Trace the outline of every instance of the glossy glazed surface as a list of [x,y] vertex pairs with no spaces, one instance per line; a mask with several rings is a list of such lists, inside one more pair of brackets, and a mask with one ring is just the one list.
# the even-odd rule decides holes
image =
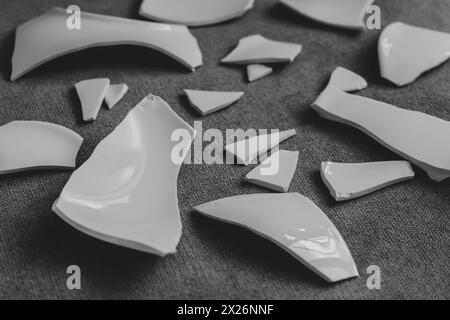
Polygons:
[[190,26],[202,26],[216,24],[231,19],[240,17],[253,7],[254,0],[166,0],[143,0],[139,11],[140,15],[153,20]]
[[110,80],[106,78],[96,79],[84,80],[76,83],[75,87],[81,103],[83,118],[84,121],[94,121],[96,118],[103,102],[106,94],[110,86]]
[[242,164],[246,165],[250,164],[255,161],[258,156],[278,146],[279,144],[295,135],[297,131],[294,129],[288,130],[265,135],[254,136],[240,140],[236,142],[225,146],[225,151],[231,156],[236,157],[238,164]]
[[355,29],[363,29],[365,28],[363,20],[365,14],[368,6],[372,4],[375,0],[279,0],[284,4],[302,15],[319,22],[344,28]]
[[15,46],[12,61],[12,69],[11,80],[14,81],[26,73],[42,64],[60,56],[92,47],[119,45],[138,45],[161,51],[177,60],[192,70],[202,65],[202,56],[197,41],[186,27],[141,21],[116,17],[82,12],[81,16],[82,26],[80,30],[69,30],[65,24],[68,17],[65,10],[58,8],[53,8],[52,10],[21,25],[17,28]]
[[295,173],[297,167],[299,152],[295,151],[280,150],[274,153],[253,170],[246,175],[245,180],[254,184],[279,192],[288,192],[290,184]]
[[414,178],[415,175],[409,162],[405,161],[388,161],[386,162],[358,163],[345,163],[323,162],[321,166],[321,176],[323,181],[330,191],[331,195],[338,201],[348,200],[363,196],[394,184]]
[[366,133],[386,147],[425,170],[432,180],[441,181],[450,177],[450,148],[446,147],[450,145],[450,122],[419,112],[406,110],[381,102],[363,97],[346,93],[330,85],[321,94],[314,103],[312,107],[324,118],[350,125],[359,129]]
[[222,63],[233,64],[243,64],[266,63],[271,63],[292,62],[301,51],[302,50],[302,46],[298,44],[271,40],[259,35],[252,35],[241,39],[237,47],[228,55],[222,59]]
[[247,66],[247,73],[249,82],[252,82],[260,79],[265,77],[270,74],[273,73],[273,69],[264,65],[258,64],[252,64]]
[[284,193],[280,194],[259,194],[238,196],[222,199],[201,205],[194,209],[198,212],[212,218],[244,227],[275,243],[328,282],[334,282],[358,276],[358,272],[350,252],[345,242],[339,232],[325,214],[309,199],[297,193]]
[[105,97],[105,101],[109,109],[112,109],[125,95],[128,92],[129,88],[126,84],[117,84],[115,85],[110,85],[106,93]]
[[28,170],[41,169],[66,168],[75,168],[77,154],[83,141],[83,138],[71,130],[59,125],[44,122],[32,121],[14,121],[0,127],[0,174],[5,174]]
[[403,86],[411,83],[417,79],[423,73],[447,61],[450,57],[450,34],[446,33],[410,25],[400,22],[394,22],[386,27],[379,37],[378,50],[381,76],[399,86]]
[[175,252],[181,233],[181,223],[179,214],[177,194],[177,180],[180,164],[175,163],[172,158],[173,147],[181,144],[188,152],[192,139],[172,143],[172,135],[174,131],[180,129],[194,135],[193,129],[176,114],[165,101],[156,96],[149,95],[136,106],[116,129],[97,146],[92,155],[72,176],[64,188],[59,198],[54,205],[54,211],[63,219],[77,229],[99,239],[119,245],[163,256]]
[[210,91],[190,90],[184,89],[185,93],[190,103],[198,112],[204,116],[220,110],[230,106],[236,102],[241,99],[244,94],[243,92],[232,92],[214,91]]

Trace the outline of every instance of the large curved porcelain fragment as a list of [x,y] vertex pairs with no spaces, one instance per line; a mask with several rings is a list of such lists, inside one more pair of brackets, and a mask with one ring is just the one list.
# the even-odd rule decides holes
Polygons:
[[266,63],[271,63],[292,62],[301,51],[302,50],[302,46],[298,44],[285,42],[275,41],[266,38],[260,35],[252,35],[241,39],[237,47],[228,55],[222,59],[222,63],[233,64],[243,64]]
[[358,276],[358,272],[348,247],[337,229],[324,213],[309,199],[297,193],[282,193],[280,194],[258,194],[238,196],[222,199],[201,205],[195,208],[197,212],[211,218],[243,227],[275,243],[328,282],[335,282]]
[[83,140],[83,138],[71,130],[59,125],[44,122],[34,121],[14,121],[0,127],[0,174],[8,174],[27,170],[44,169],[74,168],[76,164],[76,157]]
[[66,27],[67,16],[66,11],[60,8],[53,8],[52,10],[23,24],[17,28],[15,46],[12,61],[12,68],[11,81],[15,80],[38,66],[63,55],[93,47],[119,45],[136,45],[146,47],[160,51],[172,57],[192,70],[202,65],[202,56],[197,41],[185,26],[179,26],[148,22],[103,15],[81,12],[82,26],[80,30],[71,30]]
[[143,0],[139,11],[140,15],[149,19],[170,23],[180,24],[190,26],[203,26],[215,24],[240,17],[253,8],[254,0]]
[[337,67],[332,73],[328,85],[331,85],[343,91],[348,92],[358,91],[362,90],[368,86],[367,81],[359,75],[349,70],[342,67]]
[[365,29],[364,21],[364,17],[368,8],[375,0],[281,0],[282,3],[293,10],[306,17],[325,24],[350,29],[354,29],[358,30]]
[[279,192],[288,192],[289,188],[297,167],[299,152],[295,151],[280,150],[275,152],[258,166],[246,175],[245,180],[254,184]]
[[97,117],[98,113],[105,98],[107,92],[110,87],[110,80],[106,78],[100,78],[98,79],[94,79],[84,80],[76,83],[75,87],[81,103],[82,108],[83,120],[86,121],[94,121]]
[[450,177],[450,130],[450,122],[419,112],[402,109],[382,102],[346,93],[332,86],[328,86],[315,101],[312,107],[324,118],[350,125],[361,130],[394,152],[425,170],[431,179],[441,181]]
[[227,154],[231,157],[235,157],[238,164],[249,165],[260,155],[271,150],[276,147],[281,143],[286,140],[296,135],[296,130],[294,129],[284,131],[256,136],[249,137],[227,145],[225,146],[225,150]]
[[[166,102],[157,96],[149,95],[136,106],[116,129],[97,146],[92,155],[72,176],[64,188],[59,198],[54,205],[54,211],[68,223],[77,229],[93,237],[118,245],[162,256],[176,252],[176,248],[181,235],[181,223],[179,213],[177,194],[177,180],[180,164],[172,158],[172,152],[175,146],[185,151],[181,156],[185,157],[194,136],[194,130],[172,110]],[[172,135],[177,129],[190,135],[190,139],[185,139],[180,142],[172,142]]]
[[242,98],[245,92],[234,92],[214,91],[210,91],[192,90],[184,89],[185,93],[191,105],[203,116],[205,116],[230,106]]
[[450,57],[450,34],[429,29],[417,27],[400,22],[394,22],[387,26],[382,32],[379,38],[378,49],[381,76],[399,86],[403,86],[411,83],[417,79],[423,73],[447,61]]
[[336,201],[342,201],[357,198],[387,187],[400,182],[412,179],[415,175],[410,163],[406,161],[388,161],[384,162],[360,163],[345,163],[323,162],[321,165],[321,176],[323,181]]

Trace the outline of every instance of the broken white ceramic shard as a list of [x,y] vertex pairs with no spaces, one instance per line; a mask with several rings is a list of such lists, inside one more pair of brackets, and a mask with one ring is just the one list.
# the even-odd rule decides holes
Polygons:
[[106,93],[105,97],[105,101],[109,109],[112,109],[125,95],[128,92],[129,88],[126,84],[118,84],[116,85],[110,85]]
[[254,0],[182,0],[144,0],[141,5],[139,13],[142,16],[153,20],[190,26],[205,26],[219,23],[242,16],[249,10],[253,8]]
[[296,134],[296,130],[294,129],[262,135],[249,137],[227,145],[225,146],[225,150],[227,154],[231,157],[236,157],[238,164],[242,164],[247,165],[251,164],[258,156],[264,153],[269,151],[277,146],[284,141],[290,138]]
[[103,15],[82,12],[80,18],[83,26],[78,30],[71,30],[66,27],[67,15],[65,10],[60,8],[53,8],[52,10],[23,24],[17,28],[15,46],[12,61],[12,69],[11,80],[13,81],[42,64],[60,56],[93,47],[119,45],[138,45],[161,51],[177,60],[192,70],[202,65],[202,56],[197,41],[185,26],[179,26],[148,22]]
[[273,69],[264,65],[258,64],[252,64],[247,66],[247,71],[249,83],[260,79],[265,77],[273,72]]
[[341,67],[337,67],[332,74],[328,85],[331,85],[343,91],[348,92],[358,91],[362,90],[368,86],[367,81],[363,78],[357,74],[347,69]]
[[450,122],[419,112],[402,109],[382,102],[346,93],[332,86],[328,86],[317,99],[312,106],[322,117],[356,127],[370,136],[386,147],[425,170],[432,180],[441,181],[450,177],[450,129]]
[[187,96],[190,103],[196,110],[204,116],[220,110],[232,105],[240,99],[241,99],[244,94],[243,92],[231,92],[211,91],[189,90],[185,89],[186,96]]
[[275,243],[328,282],[335,282],[358,276],[358,272],[348,247],[337,229],[324,213],[309,199],[297,193],[283,193],[281,194],[259,194],[238,196],[222,199],[201,205],[194,209],[198,212],[206,216],[243,227]]
[[27,170],[42,169],[67,168],[74,168],[76,164],[76,157],[83,140],[83,138],[71,130],[59,125],[44,122],[34,121],[14,121],[0,127],[0,174],[8,174]]
[[302,49],[301,45],[293,43],[283,42],[270,40],[260,35],[251,35],[240,40],[238,45],[229,55],[222,59],[222,63],[235,64],[273,63],[292,62]]
[[319,22],[330,25],[350,29],[357,29],[355,30],[365,29],[364,21],[364,17],[368,8],[374,1],[374,0],[305,0],[280,0],[283,4],[304,16]]
[[[177,178],[180,167],[178,160],[174,159],[172,153],[175,147],[184,151],[179,156],[184,158],[188,151],[194,135],[193,129],[173,111],[167,103],[157,96],[150,95],[145,98],[133,109],[116,129],[97,146],[92,155],[72,176],[64,188],[59,198],[54,205],[54,211],[68,223],[77,229],[93,237],[118,245],[162,256],[175,252],[181,235],[181,225],[177,195]],[[177,131],[188,134],[189,139],[173,142],[172,135]]]
[[101,78],[97,79],[84,80],[76,83],[75,87],[81,103],[83,116],[83,121],[94,121],[96,118],[100,109],[104,99],[107,91],[110,86],[110,80],[106,78]]
[[403,86],[413,82],[423,73],[447,61],[450,57],[450,34],[429,29],[412,26],[401,22],[394,22],[386,27],[382,32],[379,38],[378,49],[381,76],[399,86]]
[[288,192],[290,184],[295,173],[297,167],[299,152],[281,150],[276,152],[264,161],[256,168],[247,174],[245,180],[260,186],[279,192]]
[[415,175],[409,162],[405,161],[388,161],[386,162],[358,163],[353,163],[349,164],[345,163],[323,162],[321,166],[321,172],[322,180],[328,188],[332,196],[338,201],[348,200],[360,197],[400,182],[412,179]]

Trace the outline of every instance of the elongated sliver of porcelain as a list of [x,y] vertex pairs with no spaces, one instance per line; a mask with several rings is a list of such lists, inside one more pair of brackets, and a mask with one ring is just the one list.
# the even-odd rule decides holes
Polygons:
[[[92,155],[71,177],[54,206],[54,211],[63,219],[77,229],[93,237],[118,245],[162,256],[176,252],[176,248],[181,235],[181,222],[179,212],[177,194],[177,179],[182,159],[179,161],[173,157],[173,149],[178,146],[183,151],[179,156],[184,158],[189,150],[195,131],[172,110],[166,102],[157,96],[150,95],[145,98],[133,109],[116,129],[97,146]],[[174,142],[172,136],[177,130],[185,134],[186,139]]]
[[394,22],[387,26],[380,35],[378,45],[378,50],[381,76],[399,86],[403,86],[413,82],[425,72],[440,65],[450,58],[450,33],[441,32],[425,28],[417,27],[400,22]]
[[283,4],[302,15],[316,21],[326,24],[339,27],[351,29],[363,29],[365,28],[363,19],[367,9],[375,0],[280,0]]
[[136,45],[146,47],[160,51],[172,57],[192,70],[202,65],[202,55],[196,40],[185,26],[170,25],[82,12],[81,17],[81,29],[70,30],[66,24],[68,16],[62,8],[54,8],[48,12],[27,22],[17,28],[15,46],[12,61],[12,69],[11,80],[13,81],[42,64],[63,55],[93,47],[120,45]]
[[41,169],[70,168],[74,168],[78,151],[83,141],[83,138],[71,130],[59,125],[44,122],[34,121],[14,121],[0,127],[0,174],[5,174],[28,170]]
[[331,195],[338,201],[348,200],[363,196],[394,184],[414,178],[415,175],[409,162],[405,161],[387,161],[385,162],[357,163],[345,163],[323,162],[321,166],[321,176],[323,181],[330,191]]
[[179,24],[195,27],[196,26],[205,26],[219,23],[242,16],[253,7],[254,0],[165,0],[143,0],[139,12],[141,16],[154,20],[163,22]]
[[402,109],[382,102],[359,96],[346,93],[332,86],[328,86],[317,99],[312,106],[322,117],[358,128],[394,152],[425,170],[431,179],[441,181],[450,177],[450,130],[450,122],[419,112]]
[[231,64],[243,64],[266,63],[271,63],[292,62],[301,53],[302,47],[301,45],[293,43],[270,40],[260,35],[252,35],[241,39],[239,42],[237,47],[228,55],[222,59],[222,63]]
[[279,194],[258,194],[237,196],[218,200],[198,206],[194,209],[199,213],[211,218],[243,227],[275,243],[328,282],[335,282],[358,276],[358,272],[350,252],[344,240],[334,225],[322,211],[309,199],[298,193],[283,193]]

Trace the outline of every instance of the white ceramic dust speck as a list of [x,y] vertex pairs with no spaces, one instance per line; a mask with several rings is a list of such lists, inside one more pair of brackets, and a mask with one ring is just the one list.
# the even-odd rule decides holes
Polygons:
[[24,23],[17,28],[14,52],[12,59],[12,69],[11,80],[13,81],[40,65],[53,59],[70,53],[94,47],[118,45],[136,45],[146,47],[160,51],[172,57],[192,70],[202,65],[202,56],[197,41],[185,26],[180,26],[148,22],[103,15],[82,12],[80,17],[82,22],[81,30],[71,30],[66,27],[67,15],[65,10],[60,8],[54,8],[48,12]]
[[[174,112],[166,102],[157,96],[149,95],[138,104],[109,136],[99,143],[92,155],[70,178],[53,207],[54,212],[75,228],[93,237],[118,245],[162,256],[176,252],[176,248],[181,235],[181,223],[179,213],[177,194],[177,178],[180,166],[172,157],[172,152],[175,146],[180,146],[188,152],[194,133],[193,129]],[[172,133],[177,130],[187,132],[192,138],[181,141],[172,142]]]
[[242,16],[249,10],[253,8],[254,0],[176,0],[143,0],[139,11],[140,15],[149,19],[170,23],[180,24],[194,27],[210,25],[219,23]]
[[332,86],[328,86],[315,101],[312,106],[322,117],[349,125],[359,129],[369,135],[384,146],[425,170],[432,180],[441,181],[450,177],[450,129],[450,122],[419,112],[402,109],[385,103],[363,97],[346,93]]
[[386,161],[384,162],[358,163],[345,163],[323,162],[321,166],[321,176],[323,181],[328,188],[332,196],[338,201],[348,200],[360,197],[400,182],[412,179],[415,175],[409,162],[405,161]]
[[447,61],[450,57],[450,34],[433,30],[413,26],[399,22],[394,22],[386,27],[379,36],[378,50],[381,76],[399,86],[403,86],[411,83],[417,79],[423,73]]
[[59,125],[44,122],[34,121],[14,121],[0,127],[0,174],[8,174],[26,170],[47,169],[74,168],[77,154],[80,147],[83,141],[83,138],[71,130]]
[[347,245],[337,229],[324,213],[309,199],[297,193],[282,193],[278,194],[265,194],[243,195],[222,199],[201,205],[195,208],[197,212],[211,218],[243,227],[275,243],[328,282],[335,282],[354,277],[359,275],[355,264]]

